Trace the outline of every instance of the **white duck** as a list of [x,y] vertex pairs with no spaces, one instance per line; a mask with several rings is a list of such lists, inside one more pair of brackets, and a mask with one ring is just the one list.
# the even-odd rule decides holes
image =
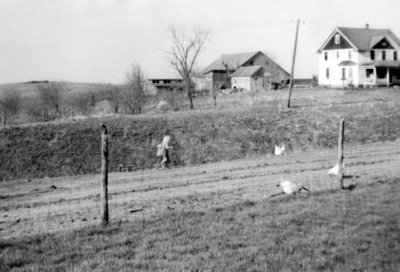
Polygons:
[[302,191],[303,190],[308,191],[310,190],[300,184],[296,184],[290,181],[282,181],[275,186],[277,187],[281,187],[282,191],[282,192],[275,194],[271,195],[271,197],[274,197],[279,195],[284,194],[290,195],[295,194]]
[[278,156],[284,154],[285,150],[285,146],[286,145],[282,144],[279,146],[275,145],[275,149],[274,154]]

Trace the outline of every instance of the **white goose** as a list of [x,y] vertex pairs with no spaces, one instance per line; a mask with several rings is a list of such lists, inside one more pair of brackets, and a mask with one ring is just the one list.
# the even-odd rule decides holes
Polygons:
[[274,154],[278,156],[284,154],[285,150],[285,146],[286,145],[282,144],[279,146],[275,145],[275,149]]
[[305,187],[300,184],[296,184],[290,181],[282,181],[275,186],[277,187],[281,187],[282,191],[282,192],[275,194],[271,195],[271,197],[274,197],[279,195],[284,194],[290,195],[295,194],[302,191],[302,190],[309,191],[310,191],[309,189]]
[[[339,175],[339,164],[336,164],[335,166],[330,169],[329,168],[328,175],[332,175],[336,176]],[[343,161],[342,165],[343,173],[345,168],[345,164]]]

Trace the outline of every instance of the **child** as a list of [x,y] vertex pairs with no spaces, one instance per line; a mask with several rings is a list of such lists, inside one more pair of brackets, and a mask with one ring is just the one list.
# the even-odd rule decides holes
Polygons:
[[165,169],[166,167],[166,165],[169,161],[169,152],[168,150],[173,147],[168,145],[171,137],[168,133],[166,133],[161,144],[161,145],[157,146],[161,149],[162,158],[161,163],[161,169]]

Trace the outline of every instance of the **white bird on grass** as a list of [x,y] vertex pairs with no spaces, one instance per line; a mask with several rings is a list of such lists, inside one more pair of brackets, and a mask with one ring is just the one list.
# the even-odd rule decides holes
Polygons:
[[284,154],[285,150],[285,146],[286,145],[282,144],[279,146],[275,145],[275,149],[274,154],[278,156]]
[[[335,175],[335,176],[339,175],[339,164],[336,164],[335,166],[331,168],[328,172],[328,175]],[[344,173],[345,164],[343,161],[342,166],[343,171]]]
[[305,187],[300,184],[296,184],[290,181],[282,181],[275,186],[277,187],[281,187],[282,191],[282,192],[275,194],[271,195],[271,197],[274,197],[279,195],[284,194],[290,195],[295,194],[302,191],[302,190],[309,191],[310,191],[309,189]]

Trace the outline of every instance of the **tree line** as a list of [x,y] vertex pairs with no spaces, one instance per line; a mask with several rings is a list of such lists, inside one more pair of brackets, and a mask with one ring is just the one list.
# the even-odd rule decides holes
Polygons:
[[96,113],[96,107],[103,101],[107,101],[107,105],[114,114],[120,113],[133,115],[141,113],[147,97],[147,88],[145,75],[140,65],[131,65],[130,69],[126,75],[126,83],[123,85],[117,85],[107,84],[99,87],[94,90],[89,90],[77,91],[71,90],[70,85],[64,82],[51,82],[38,84],[33,93],[27,96],[22,96],[20,91],[15,87],[9,87],[4,89],[0,96],[0,108],[2,124],[4,126],[13,122],[10,121],[19,117],[25,120],[21,123],[30,122],[45,122],[68,118],[74,119],[78,116],[89,116]]

